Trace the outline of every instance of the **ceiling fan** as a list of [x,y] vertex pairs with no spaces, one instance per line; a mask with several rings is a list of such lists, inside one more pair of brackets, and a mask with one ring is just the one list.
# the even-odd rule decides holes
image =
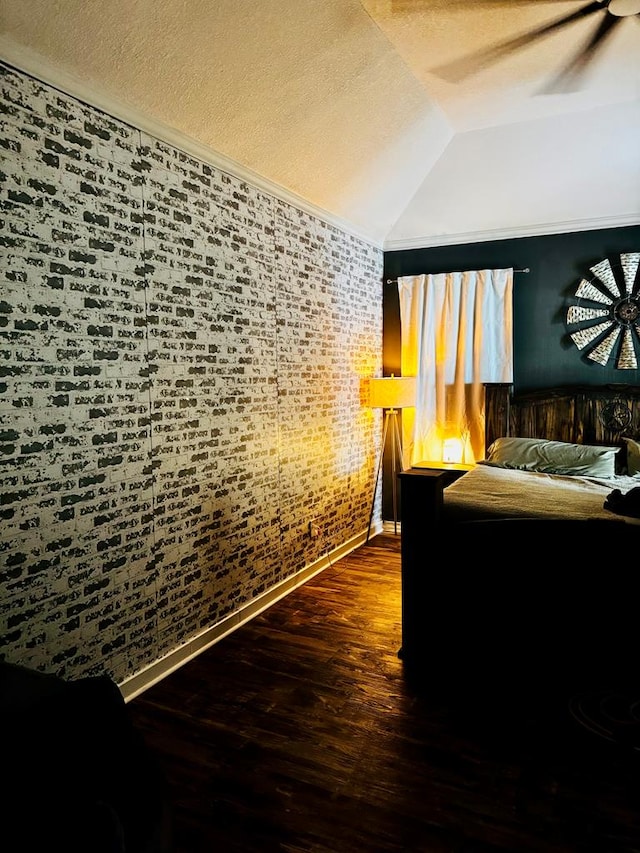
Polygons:
[[[573,90],[579,86],[581,76],[610,35],[625,19],[633,17],[640,23],[640,0],[592,0],[574,11],[539,27],[461,58],[430,69],[436,75],[453,82],[459,82],[468,76],[524,47],[580,20],[593,16],[598,22],[591,36],[574,56],[545,89],[547,93]],[[555,2],[552,0],[512,0],[507,5],[521,5],[525,3]],[[488,0],[496,4],[505,4],[505,0]]]

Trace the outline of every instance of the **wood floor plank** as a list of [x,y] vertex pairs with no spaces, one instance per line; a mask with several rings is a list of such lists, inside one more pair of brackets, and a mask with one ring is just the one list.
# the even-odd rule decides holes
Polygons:
[[[400,537],[381,534],[319,575],[128,704],[132,718],[165,773],[171,801],[174,853],[272,853],[627,853],[640,852],[640,751],[596,736],[569,714],[569,696],[554,693],[528,702],[491,688],[448,691],[430,684],[428,661],[420,678],[405,672],[400,657]],[[445,637],[433,654],[446,655],[455,638]]]

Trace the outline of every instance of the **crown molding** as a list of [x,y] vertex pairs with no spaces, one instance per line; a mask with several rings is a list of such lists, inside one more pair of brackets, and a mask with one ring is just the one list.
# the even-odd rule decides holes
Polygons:
[[163,123],[133,106],[123,102],[104,91],[55,66],[30,49],[18,45],[0,35],[0,58],[2,62],[78,100],[187,153],[215,168],[331,225],[344,232],[382,250],[383,242],[349,222],[304,199],[300,196],[182,132]]
[[519,226],[512,228],[465,232],[456,234],[415,237],[384,241],[383,248],[384,252],[410,249],[435,248],[450,245],[457,245],[547,235],[640,225],[640,216],[636,213],[616,216],[558,222],[529,226]]

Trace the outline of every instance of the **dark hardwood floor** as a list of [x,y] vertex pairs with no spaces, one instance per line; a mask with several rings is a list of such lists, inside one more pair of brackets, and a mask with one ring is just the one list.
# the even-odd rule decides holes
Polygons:
[[[420,674],[406,672],[398,655],[401,638],[399,537],[382,534],[312,579],[305,585],[128,704],[132,718],[164,772],[171,804],[173,853],[269,853],[276,850],[291,853],[473,853],[629,853],[640,850],[640,751],[633,740],[617,741],[596,732],[586,699],[558,690],[528,698],[525,690],[511,696],[506,674],[501,689],[453,677],[449,686],[430,683],[428,660]],[[431,653],[441,658],[457,646],[454,631]]]

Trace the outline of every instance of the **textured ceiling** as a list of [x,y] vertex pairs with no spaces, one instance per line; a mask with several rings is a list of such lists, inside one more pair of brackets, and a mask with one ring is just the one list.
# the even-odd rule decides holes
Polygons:
[[595,58],[579,90],[541,95],[541,91],[598,26],[593,15],[536,40],[458,80],[445,79],[441,66],[585,7],[587,0],[521,0],[517,5],[488,0],[134,0],[1,0],[0,54],[5,61],[133,122],[217,158],[244,176],[255,177],[387,248],[430,245],[640,222],[640,16],[622,20]]

